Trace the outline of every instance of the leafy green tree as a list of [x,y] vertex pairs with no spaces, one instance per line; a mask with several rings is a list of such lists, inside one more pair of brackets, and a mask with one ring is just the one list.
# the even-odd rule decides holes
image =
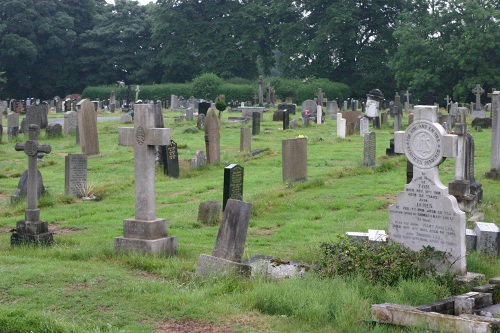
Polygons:
[[193,90],[193,94],[201,98],[208,99],[215,99],[215,97],[221,93],[221,87],[223,83],[223,79],[219,78],[216,74],[210,73],[205,73],[195,78],[192,82]]

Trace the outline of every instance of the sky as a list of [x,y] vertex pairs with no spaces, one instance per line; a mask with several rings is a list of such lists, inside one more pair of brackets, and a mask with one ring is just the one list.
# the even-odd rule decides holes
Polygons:
[[[150,2],[156,3],[155,2],[157,1],[155,0],[136,0],[140,3],[138,4],[144,5],[149,3]],[[106,2],[110,4],[114,4],[115,1],[113,0],[106,0]]]

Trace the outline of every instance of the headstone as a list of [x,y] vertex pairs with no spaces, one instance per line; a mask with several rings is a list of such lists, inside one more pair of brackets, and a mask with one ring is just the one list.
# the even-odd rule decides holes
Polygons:
[[482,110],[481,101],[481,95],[485,92],[483,88],[479,85],[481,84],[476,84],[475,88],[473,90],[472,88],[472,93],[474,93],[476,98],[476,102],[475,102],[473,111],[480,111]]
[[68,154],[65,158],[65,193],[72,196],[79,198],[85,195],[85,190],[87,186],[87,156],[84,154]]
[[263,77],[261,74],[259,77],[258,98],[258,106],[262,107],[263,105]]
[[[382,103],[384,99],[384,95],[382,93],[379,89],[373,89],[367,94],[366,109],[366,117],[367,117],[374,122],[374,127],[380,130],[379,116],[379,112],[381,107],[381,103]],[[384,124],[384,122],[381,123]]]
[[210,108],[207,113],[205,127],[205,136],[206,152],[207,164],[216,164],[220,163],[220,127],[219,120],[213,108]]
[[78,133],[82,152],[88,156],[100,154],[99,145],[97,126],[97,113],[94,108],[91,102],[87,99],[83,99],[77,104],[78,112],[77,110],[78,122]]
[[294,128],[298,128],[299,124],[298,126],[298,121],[295,119],[293,119],[289,121],[289,128],[294,129]]
[[360,136],[365,137],[366,134],[369,133],[369,119],[364,117],[359,120],[360,124]]
[[194,117],[194,109],[192,108],[187,108],[186,111],[186,120],[188,121],[192,121]]
[[56,123],[50,123],[47,125],[46,132],[47,137],[51,138],[52,137],[58,137],[62,136],[62,127],[60,124]]
[[260,125],[261,117],[259,113],[258,112],[254,112],[253,114],[252,112],[252,135],[259,135],[260,133]]
[[376,133],[374,132],[364,133],[364,165],[368,167],[374,167],[376,164]]
[[168,236],[166,219],[156,218],[155,185],[155,146],[166,146],[170,144],[170,129],[154,127],[154,112],[151,104],[136,104],[134,111],[134,128],[119,128],[119,141],[120,145],[134,146],[134,158],[135,218],[124,219],[124,236],[115,238],[115,251],[138,251],[155,254],[160,253],[172,254],[177,252],[178,245],[176,237]]
[[404,95],[406,96],[405,109],[406,113],[410,113],[411,111],[409,97],[411,94],[407,89]]
[[204,114],[198,114],[197,123],[197,128],[200,129],[204,128],[205,126],[205,121],[206,115]]
[[[39,129],[42,129],[47,127],[47,121],[48,119],[46,111],[47,111],[47,107],[44,105],[33,105],[29,107],[28,108],[26,112],[26,119],[25,126],[29,126],[29,125],[33,124],[37,125]],[[27,134],[27,130],[23,128],[23,133]],[[38,132],[37,135],[39,134]]]
[[38,125],[29,125],[29,140],[24,143],[16,143],[15,148],[16,151],[23,151],[28,157],[27,208],[25,211],[25,219],[16,223],[16,228],[11,237],[11,245],[16,245],[25,243],[38,244],[51,244],[53,241],[52,233],[48,232],[48,223],[40,220],[40,211],[37,206],[38,198],[38,182],[37,155],[41,152],[48,154],[51,152],[51,146],[47,145],[39,145],[37,139]]
[[243,200],[243,191],[244,169],[242,166],[235,164],[231,164],[224,168],[224,174],[223,199],[222,209],[225,210],[228,199]]
[[305,100],[302,104],[302,113],[304,113],[307,109],[310,113],[311,118],[312,117],[316,117],[317,108],[317,104],[315,101],[311,100]]
[[382,125],[386,124],[388,119],[387,112],[382,112],[380,118],[380,124]]
[[202,114],[206,116],[206,115],[208,111],[211,106],[211,103],[207,102],[200,102],[198,106],[198,114],[200,115]]
[[413,165],[413,179],[397,197],[395,204],[391,205],[389,209],[389,239],[399,242],[417,252],[426,246],[433,246],[435,250],[445,252],[447,256],[445,263],[437,267],[440,271],[448,271],[461,275],[467,272],[466,265],[465,222],[465,213],[460,210],[454,196],[448,194],[448,188],[440,182],[438,166],[445,157],[456,157],[458,140],[456,135],[447,134],[443,128],[437,121],[437,106],[415,106],[415,121],[407,128],[406,132],[395,132],[395,153],[405,153],[406,157]]
[[248,127],[244,127],[240,129],[240,152],[247,152],[251,151],[251,129]]
[[72,111],[72,101],[70,99],[66,99],[68,100],[65,100],[64,105],[64,110],[65,112]]
[[296,111],[296,104],[286,103],[280,103],[282,104],[278,104],[278,109],[281,110],[286,110],[291,114],[295,115]]
[[390,110],[390,114],[394,119],[394,132],[400,131],[402,127],[402,107],[399,94],[396,92],[394,103]]
[[278,121],[282,122],[283,120],[283,116],[284,110],[279,109],[277,110],[273,113],[273,117],[272,120],[274,121]]
[[500,253],[500,228],[493,223],[477,222],[475,224],[474,231],[477,236],[476,243],[476,250],[481,253],[488,255],[494,256],[498,256]]
[[76,133],[76,131],[78,124],[78,119],[77,112],[73,111],[69,111],[64,113],[64,133],[67,134]]
[[317,107],[316,116],[316,123],[318,124],[322,124],[323,120],[323,113],[322,106],[318,105]]
[[[28,185],[28,170],[24,171],[19,180],[18,185],[15,192],[11,196],[11,202],[14,203],[26,197],[27,193]],[[37,168],[37,182],[36,186],[37,192],[37,197],[39,197],[45,193],[45,188],[43,184],[43,179],[41,174],[39,170]]]
[[289,129],[290,125],[290,116],[289,112],[285,110],[283,114],[283,130]]
[[500,179],[500,91],[496,91],[492,93],[492,109],[491,113],[492,123],[492,130],[491,153],[491,167],[490,171],[485,173],[485,177],[490,178],[496,179]]
[[199,257],[196,272],[197,275],[220,275],[234,273],[239,273],[247,276],[250,275],[251,270],[250,266],[241,264],[242,257],[244,252],[246,238],[252,206],[250,203],[229,199],[223,215],[223,219],[218,233],[216,243],[212,255],[201,254]]
[[18,136],[19,130],[19,114],[12,112],[10,112],[7,116],[7,127],[8,139],[10,140],[13,138]]
[[114,91],[111,91],[110,94],[109,104],[109,108],[110,112],[114,113],[116,110],[116,95]]
[[327,101],[326,105],[327,113],[327,114],[331,115],[335,115],[336,116],[337,111],[338,113],[338,106],[336,101],[334,100],[332,101]]
[[296,138],[290,139],[282,140],[282,175],[283,181],[289,181],[293,182],[298,181],[307,181],[307,138]]
[[191,158],[191,168],[193,169],[197,169],[205,165],[206,165],[206,160],[205,155],[202,150],[198,150],[194,153],[196,154]]
[[340,138],[345,139],[346,135],[346,118],[345,120],[342,116],[342,113],[337,113],[337,137]]
[[170,109],[173,111],[178,109],[179,107],[179,105],[178,96],[172,94],[171,97],[170,105]]
[[201,202],[199,206],[198,213],[197,221],[208,225],[212,225],[216,224],[219,220],[221,210],[221,206],[219,201],[213,201]]
[[166,174],[170,177],[175,178],[179,178],[179,164],[178,153],[177,144],[174,140],[170,140],[170,145],[166,146],[166,169],[167,173]]

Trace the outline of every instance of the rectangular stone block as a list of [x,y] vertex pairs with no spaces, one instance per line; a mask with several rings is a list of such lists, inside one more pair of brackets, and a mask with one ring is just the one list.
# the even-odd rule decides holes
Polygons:
[[178,245],[177,237],[171,237],[173,236],[157,239],[151,240],[131,238],[126,238],[121,236],[115,238],[114,243],[115,250],[119,252],[139,252],[149,254],[161,254],[172,255],[177,253]]
[[167,228],[167,223],[165,219],[157,219],[153,221],[139,221],[135,219],[125,219],[123,225],[124,223],[124,238],[133,238],[149,240],[157,239],[169,236],[168,235]]
[[500,229],[493,223],[479,222],[475,223],[474,231],[477,235],[477,239],[476,250],[479,252],[490,255],[496,256],[499,254],[500,240]]

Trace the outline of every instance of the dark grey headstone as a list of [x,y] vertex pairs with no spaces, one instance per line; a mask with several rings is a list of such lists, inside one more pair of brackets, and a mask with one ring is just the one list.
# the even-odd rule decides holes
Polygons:
[[368,167],[374,167],[376,163],[376,136],[375,132],[371,132],[369,133],[365,133],[364,136],[364,165]]
[[65,192],[66,194],[80,198],[84,195],[84,190],[87,185],[87,156],[84,154],[68,154],[65,158]]
[[225,209],[228,199],[243,200],[243,187],[244,169],[242,166],[235,164],[231,164],[224,169],[224,176],[223,199],[223,211]]
[[[28,181],[28,170],[24,171],[20,178],[17,188],[15,192],[11,197],[11,201],[14,202],[26,197],[27,193]],[[39,170],[37,170],[37,197],[40,197],[45,191],[45,189],[43,183],[43,179],[41,174]]]
[[48,137],[57,137],[62,136],[62,127],[60,124],[56,123],[52,123],[48,124],[46,129],[46,133]]
[[207,113],[209,108],[211,107],[211,103],[207,102],[200,102],[198,106],[198,114],[204,114],[206,116]]
[[170,145],[166,146],[166,158],[165,162],[166,170],[166,174],[167,176],[175,178],[179,178],[179,165],[178,152],[177,143],[174,141],[172,139]]
[[283,114],[283,120],[282,118],[283,126],[283,130],[289,129],[290,125],[290,118],[289,113],[288,111],[284,111]]
[[296,113],[296,105],[294,104],[281,103],[283,104],[279,104],[278,107],[279,110],[286,110],[291,114],[295,115]]
[[259,112],[253,112],[252,115],[252,135],[256,135],[260,134],[260,123],[261,117]]

